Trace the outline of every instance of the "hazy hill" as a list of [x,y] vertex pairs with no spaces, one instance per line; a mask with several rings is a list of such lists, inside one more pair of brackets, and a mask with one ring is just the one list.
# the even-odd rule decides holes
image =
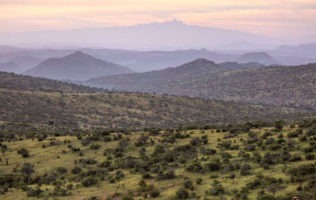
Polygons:
[[[169,69],[158,71],[143,73],[104,77],[89,80],[86,84],[100,87],[121,90],[145,92],[154,92],[178,95],[185,95],[195,97],[201,97],[213,99],[227,100],[278,105],[286,105],[304,107],[316,109],[316,64],[312,64],[299,66],[280,66],[253,68],[248,68],[236,70],[230,70],[205,60],[198,60],[173,69]],[[186,75],[182,78],[176,75],[170,75],[172,70],[180,71]],[[208,66],[214,66],[209,69]]]
[[256,62],[266,65],[274,65],[281,64],[277,60],[268,54],[264,52],[250,52],[245,54],[244,54],[236,58],[235,61],[239,63],[243,63]]
[[[29,77],[7,73],[0,73],[0,109],[1,107],[0,119],[1,123],[29,123],[41,126],[47,126],[49,121],[53,121],[56,126],[68,128],[98,126],[110,128],[118,128],[171,127],[178,126],[182,124],[208,124],[219,123],[242,122],[250,120],[271,120],[280,118],[285,119],[292,119],[297,117],[298,113],[306,113],[299,116],[306,116],[310,111],[281,107],[245,104],[193,98],[172,96],[144,94],[110,93],[104,92],[96,94],[96,90],[56,81],[39,78]],[[206,67],[200,66],[201,70],[205,70],[211,73],[218,70],[218,66],[214,65],[210,62],[210,66]],[[205,62],[203,59],[197,62]]]
[[295,46],[285,45],[278,47],[270,52],[280,56],[289,56],[302,57],[316,58],[316,43],[310,43],[308,44],[303,44]]
[[79,51],[61,58],[50,58],[42,62],[38,65],[24,73],[27,75],[42,77],[60,80],[86,80],[90,78],[105,75],[123,74],[133,72],[126,67],[125,67],[112,63],[101,60]]
[[0,71],[9,72],[20,73],[22,70],[15,62],[9,61],[10,62],[0,63]]
[[24,55],[20,55],[22,56],[17,56],[10,58],[10,62],[11,61],[15,63],[20,67],[22,71],[20,72],[24,72],[32,68],[37,65],[41,62],[43,61],[43,59],[32,56]]

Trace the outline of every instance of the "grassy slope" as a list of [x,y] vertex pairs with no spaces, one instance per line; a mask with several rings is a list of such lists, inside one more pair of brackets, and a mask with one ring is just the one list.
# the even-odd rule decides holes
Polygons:
[[[105,149],[113,148],[118,145],[118,141],[106,142],[94,142],[101,145],[101,148],[97,150],[92,150],[87,146],[82,146],[80,142],[76,137],[68,136],[61,136],[53,139],[62,142],[56,146],[49,146],[49,143],[53,138],[40,142],[29,139],[23,141],[9,142],[5,142],[9,147],[10,151],[1,156],[9,159],[9,165],[4,165],[4,158],[0,164],[0,169],[1,173],[11,173],[13,168],[27,162],[34,164],[36,173],[32,176],[40,175],[51,172],[57,167],[65,167],[69,170],[65,177],[71,177],[69,171],[75,166],[74,161],[83,158],[91,158],[95,159],[100,163],[107,159],[103,154]],[[286,170],[292,167],[308,163],[314,163],[315,161],[308,161],[304,159],[303,148],[308,147],[308,141],[300,143],[296,137],[293,141],[297,142],[294,149],[290,151],[303,157],[302,161],[286,163],[286,167],[282,164],[275,165],[269,169],[265,170],[252,160],[242,160],[241,163],[249,163],[252,167],[249,175],[241,176],[238,170],[230,172],[211,172],[204,174],[192,173],[185,170],[184,167],[189,164],[180,164],[176,169],[177,178],[163,181],[159,181],[152,179],[145,181],[148,183],[153,183],[161,192],[159,199],[173,199],[176,191],[182,184],[187,177],[194,182],[199,177],[203,179],[202,185],[194,184],[196,194],[201,197],[205,196],[205,191],[210,189],[210,186],[214,179],[210,176],[216,175],[218,180],[223,184],[227,194],[225,195],[228,199],[232,198],[234,188],[239,190],[249,182],[253,180],[256,175],[261,174],[268,177],[281,178],[286,182],[290,180]],[[98,185],[86,188],[80,186],[80,183],[75,181],[71,183],[79,186],[72,190],[73,195],[65,197],[60,197],[57,199],[81,199],[93,196],[104,197],[109,197],[117,192],[123,195],[129,190],[133,192],[137,199],[143,199],[137,191],[138,187],[138,183],[141,179],[141,175],[130,170],[123,170],[126,176],[122,180],[112,184],[107,181],[102,181]],[[172,149],[180,145],[189,144],[192,137],[208,136],[209,143],[201,146],[215,149],[219,152],[226,152],[232,155],[231,162],[239,160],[238,155],[239,150],[220,150],[218,140],[232,140],[243,149],[246,145],[241,141],[248,139],[248,134],[244,133],[232,139],[223,139],[227,132],[215,133],[214,130],[208,130],[204,132],[200,130],[184,131],[184,134],[189,133],[191,138],[181,139],[177,139],[177,142],[173,144],[167,144],[168,148]],[[137,157],[139,156],[138,152],[143,147],[135,147],[133,144],[142,133],[138,132],[126,137],[130,138],[130,144],[124,156],[131,155]],[[13,189],[2,197],[3,199],[12,200],[26,199],[27,197],[25,192]],[[298,183],[288,183],[284,184],[285,188],[277,192],[275,196],[284,195],[290,192],[295,192]],[[62,144],[65,139],[70,140],[72,146],[80,147],[84,155],[82,158],[77,153],[72,152],[67,148],[68,144]],[[26,148],[30,151],[31,157],[23,159],[15,152],[22,147]],[[199,153],[199,160],[204,156],[208,160],[215,158],[220,158],[219,153],[212,156],[206,156]],[[144,146],[146,150],[146,154],[150,155],[154,149],[152,145],[148,144]],[[264,129],[252,129],[261,137],[265,131],[270,130],[269,127]],[[255,199],[259,190],[250,190],[249,199]],[[86,165],[76,164],[84,169],[96,169],[96,165]],[[157,136],[150,136],[157,144],[163,138],[162,134]],[[235,181],[227,178],[231,173],[235,173],[236,177]],[[288,128],[282,131],[286,139],[287,133],[293,129]],[[259,150],[258,152],[262,155],[272,150]],[[278,132],[267,138],[277,138]],[[51,189],[54,187],[45,185],[41,187]],[[41,148],[44,143],[47,148]],[[217,198],[211,196],[212,200]]]

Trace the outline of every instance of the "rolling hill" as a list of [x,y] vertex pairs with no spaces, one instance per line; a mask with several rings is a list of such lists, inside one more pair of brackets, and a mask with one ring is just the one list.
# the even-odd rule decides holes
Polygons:
[[[234,70],[230,70],[220,66],[210,61],[199,59],[175,68],[144,73],[139,73],[115,76],[102,77],[89,80],[86,84],[94,86],[119,90],[143,92],[153,92],[177,95],[184,95],[194,97],[201,97],[211,99],[268,104],[275,105],[283,105],[316,109],[316,64],[312,64],[299,66],[278,66],[269,67],[249,68]],[[184,76],[178,75],[178,71],[186,75]],[[177,71],[174,75],[169,71]],[[213,66],[209,68],[206,66]]]
[[93,77],[104,75],[111,75],[128,73],[133,72],[129,68],[125,67],[112,63],[101,60],[79,51],[73,53],[64,57],[58,58],[50,58],[42,62],[33,68],[25,72],[24,74],[39,77],[43,77],[52,79],[63,80],[86,80]]

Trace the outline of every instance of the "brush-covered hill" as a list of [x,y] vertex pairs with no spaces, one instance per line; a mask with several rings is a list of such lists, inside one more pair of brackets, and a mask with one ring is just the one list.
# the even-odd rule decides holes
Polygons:
[[38,91],[57,92],[67,92],[71,93],[86,92],[91,92],[104,91],[104,90],[96,88],[92,88],[85,86],[68,83],[63,82],[44,78],[40,78],[22,75],[18,75],[13,73],[1,72],[0,73],[0,88],[2,89],[17,90]]
[[[230,70],[218,65],[204,59],[199,59],[175,68],[152,72],[114,76],[102,77],[89,80],[86,84],[100,87],[130,91],[163,93],[175,95],[184,95],[189,96],[232,101],[258,103],[285,106],[283,105],[298,107],[302,107],[312,109],[316,109],[316,64],[311,64],[299,66],[276,66],[270,67],[248,68],[236,70]],[[174,71],[182,73],[169,73]],[[184,76],[177,74],[186,74]]]
[[42,62],[33,68],[25,72],[24,74],[39,77],[43,77],[52,79],[63,80],[79,80],[83,81],[94,77],[119,74],[129,73],[133,72],[129,68],[109,62],[104,61],[79,51],[73,53],[64,57],[58,58],[50,58]]
[[[201,125],[208,124],[218,124],[249,121],[247,120],[255,120],[294,119],[312,114],[309,110],[295,109],[291,108],[238,103],[177,96],[158,95],[130,93],[98,92],[94,89],[74,85],[57,81],[11,74],[7,73],[1,73],[0,84],[0,124],[6,123],[19,124],[29,124],[47,127],[50,123],[57,127],[76,128],[102,127],[107,128],[129,128],[134,129],[148,127],[173,127],[181,125],[197,124]],[[218,70],[216,65],[205,69],[208,70]]]

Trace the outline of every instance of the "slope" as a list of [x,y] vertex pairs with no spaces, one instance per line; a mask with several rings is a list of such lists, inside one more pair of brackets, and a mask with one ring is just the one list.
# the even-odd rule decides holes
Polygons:
[[298,116],[303,117],[312,113],[307,110],[271,106],[255,105],[185,97],[143,94],[103,92],[99,93],[92,89],[73,85],[62,82],[5,73],[1,73],[0,92],[0,124],[32,124],[36,126],[46,127],[53,123],[56,127],[73,128],[86,128],[93,127],[116,128],[130,128],[135,129],[147,127],[174,127],[182,124],[186,125],[191,124],[217,124],[248,121],[249,120],[271,120],[280,118],[285,119],[296,119]]
[[229,70],[223,67],[221,69],[217,64],[217,70],[203,71],[197,70],[197,66],[203,65],[207,66],[207,63],[212,63],[204,60],[203,63],[195,61],[173,69],[180,71],[185,71],[186,77],[180,78],[176,75],[169,73],[170,69],[153,72],[117,76],[103,77],[89,80],[86,84],[99,87],[130,91],[147,92],[154,92],[178,95],[184,95],[194,97],[200,97],[214,99],[244,102],[258,103],[284,106],[283,105],[316,109],[316,64],[312,64],[299,66],[289,66],[249,68],[234,70]]

